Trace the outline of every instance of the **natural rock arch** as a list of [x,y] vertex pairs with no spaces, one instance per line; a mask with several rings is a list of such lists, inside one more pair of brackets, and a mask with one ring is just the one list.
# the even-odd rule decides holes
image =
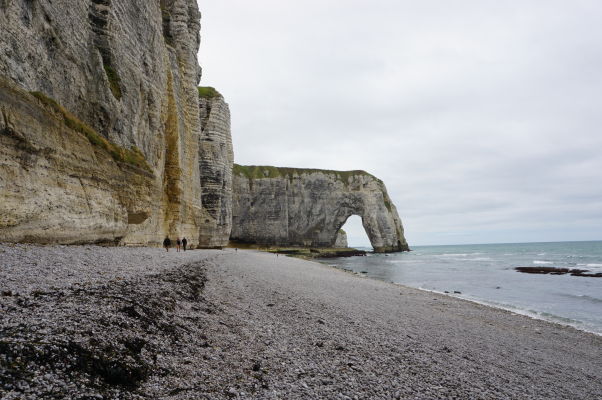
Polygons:
[[373,248],[377,252],[408,251],[409,247],[404,237],[401,221],[382,181],[363,171],[336,171],[255,166],[247,167],[235,165],[234,171],[233,200],[233,226],[231,240],[242,242],[282,246],[333,247],[337,233],[351,215],[359,215]]

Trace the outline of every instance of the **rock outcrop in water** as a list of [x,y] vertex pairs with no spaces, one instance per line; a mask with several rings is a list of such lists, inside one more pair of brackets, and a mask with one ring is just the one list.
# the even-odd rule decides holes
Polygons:
[[263,166],[243,166],[235,165],[234,169],[232,241],[282,246],[333,247],[339,230],[351,215],[359,215],[375,252],[389,252],[410,250],[404,236],[401,221],[382,181],[363,171],[334,171],[311,169],[280,168]]
[[225,103],[223,96],[212,88],[199,88],[199,94],[201,129],[200,154],[200,175],[202,191],[201,197],[203,208],[206,212],[200,227],[199,241],[203,247],[222,247],[228,245],[232,224],[232,184],[233,150],[231,135],[229,106]]
[[[0,234],[3,240],[16,241],[73,243],[82,242],[119,242],[125,244],[157,244],[166,235],[187,237],[191,246],[211,246],[228,238],[228,217],[212,199],[221,195],[207,178],[214,170],[229,169],[222,165],[211,167],[211,149],[199,144],[200,136],[198,83],[201,71],[196,58],[199,46],[200,14],[195,0],[84,0],[75,2],[64,0],[16,0],[0,2],[0,79],[0,122]],[[199,165],[212,171],[200,175]],[[227,142],[224,131],[220,131],[222,142]],[[201,182],[208,186],[202,193]],[[228,192],[227,182],[221,192]],[[204,210],[202,196],[208,206]]]

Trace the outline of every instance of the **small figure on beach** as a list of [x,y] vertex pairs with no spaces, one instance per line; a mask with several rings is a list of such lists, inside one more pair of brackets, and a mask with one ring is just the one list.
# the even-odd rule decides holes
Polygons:
[[171,245],[171,239],[170,241],[169,237],[165,237],[164,241],[163,242],[163,246],[165,247],[166,251],[169,251],[169,249]]
[[178,237],[176,241],[176,244],[177,252],[180,252],[181,241],[179,237]]
[[187,239],[185,237],[182,239],[182,243],[183,249],[185,252],[187,248]]

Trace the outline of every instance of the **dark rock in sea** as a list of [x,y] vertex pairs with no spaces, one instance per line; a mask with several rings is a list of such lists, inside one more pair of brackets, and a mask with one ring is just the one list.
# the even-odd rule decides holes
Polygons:
[[366,251],[353,249],[350,249],[346,250],[341,250],[330,252],[325,252],[320,255],[321,258],[332,258],[345,257],[362,256],[366,256]]
[[460,291],[454,291],[454,294],[462,294],[462,292]]
[[539,274],[561,275],[570,274],[571,276],[590,277],[602,277],[602,273],[592,273],[588,270],[576,269],[561,268],[553,267],[516,267],[515,270],[522,273]]
[[602,273],[586,273],[590,271],[586,271],[582,272],[571,272],[571,276],[590,277],[602,277]]

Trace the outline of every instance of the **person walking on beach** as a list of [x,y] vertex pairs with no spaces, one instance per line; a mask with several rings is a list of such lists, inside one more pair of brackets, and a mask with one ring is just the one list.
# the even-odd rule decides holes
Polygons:
[[183,249],[185,252],[187,248],[187,239],[185,237],[182,239],[182,243]]
[[170,245],[171,247],[171,240],[166,236],[163,242],[163,245],[168,253],[169,250]]
[[177,252],[180,252],[181,241],[179,237],[178,236],[176,243]]

